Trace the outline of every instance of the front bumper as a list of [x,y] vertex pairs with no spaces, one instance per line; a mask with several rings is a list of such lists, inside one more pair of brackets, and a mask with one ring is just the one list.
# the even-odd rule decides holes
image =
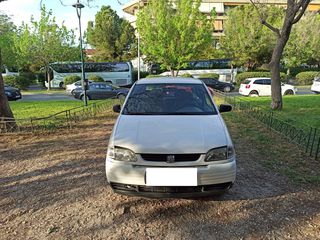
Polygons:
[[[146,181],[146,169],[159,166],[134,165],[136,163],[126,163],[112,160],[107,158],[106,163],[106,173],[108,181],[115,192],[128,195],[137,195],[149,197],[189,197],[206,196],[224,192],[230,188],[235,180],[236,176],[236,163],[235,157],[227,161],[215,162],[210,164],[206,163],[199,165],[192,165],[194,166],[186,165],[182,167],[191,167],[197,169],[197,186],[147,186]],[[173,168],[178,166],[172,166]]]

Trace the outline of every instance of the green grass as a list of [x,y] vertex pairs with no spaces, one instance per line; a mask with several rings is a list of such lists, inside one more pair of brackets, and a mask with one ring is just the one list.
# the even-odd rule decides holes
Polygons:
[[230,112],[223,115],[237,149],[244,141],[246,145],[253,146],[256,151],[255,153],[249,152],[242,156],[244,158],[250,158],[271,170],[283,174],[296,183],[309,183],[319,185],[320,183],[320,167],[319,162],[310,157],[305,154],[303,149],[294,144],[288,143],[287,139],[276,133],[271,131],[262,124],[253,119],[248,118],[239,112]]
[[[299,127],[303,127],[306,125],[315,127],[320,129],[320,96],[314,95],[297,95],[293,96],[283,96],[283,111],[274,111],[274,114],[285,121]],[[255,105],[262,107],[265,111],[270,111],[271,97],[248,98],[250,97],[239,97],[239,99],[250,102]]]
[[26,118],[30,118],[45,117],[62,111],[77,107],[83,106],[83,103],[80,101],[42,101],[36,102],[37,101],[23,102],[16,101],[18,102],[10,102],[10,106],[14,114],[15,118],[19,119]]
[[[35,102],[37,101],[19,102],[20,101],[14,102],[9,102],[11,108],[13,112],[16,119],[37,118],[45,117],[67,110],[74,108],[83,106],[83,101],[66,101],[60,100],[58,101],[43,101]],[[111,110],[114,104],[120,104],[119,99],[108,99],[103,101],[107,102],[108,106]],[[93,101],[93,100],[88,103],[89,105],[95,103],[101,102],[101,100]]]

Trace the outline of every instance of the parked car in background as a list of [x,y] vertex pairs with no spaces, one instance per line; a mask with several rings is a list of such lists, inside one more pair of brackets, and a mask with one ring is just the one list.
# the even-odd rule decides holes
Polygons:
[[[77,88],[81,88],[82,86],[81,80],[79,81],[78,81],[74,83],[66,85],[66,92],[70,94],[73,94],[73,91]],[[93,82],[89,80],[88,81],[89,84]]]
[[5,85],[5,87],[4,85],[5,94],[7,97],[9,101],[17,100],[22,98],[22,97],[21,93],[19,89],[15,88]]
[[[240,85],[239,92],[240,94],[246,96],[271,96],[271,78],[248,78]],[[292,95],[296,94],[297,90],[293,85],[285,84],[281,83],[281,89],[282,95]]]
[[235,88],[233,84],[225,82],[222,82],[216,79],[212,78],[198,78],[201,80],[206,84],[206,86],[210,87],[210,88],[225,92],[229,92],[231,91]]
[[320,94],[320,77],[315,77],[313,83],[311,87],[311,91],[317,94]]
[[[89,88],[87,91],[87,96],[88,100],[108,99],[109,98],[120,98],[118,99],[124,98],[128,94],[129,90],[128,88],[121,88],[105,82],[94,82],[89,84]],[[77,88],[73,90],[73,95],[75,98],[83,100],[84,96],[84,91],[83,93],[82,88]]]
[[126,99],[122,109],[120,105],[115,105],[113,110],[120,113],[110,137],[106,161],[106,175],[112,189],[117,193],[150,197],[187,197],[206,196],[223,193],[231,187],[236,177],[236,160],[233,143],[220,113],[232,110],[231,106],[222,104],[219,108],[214,103],[206,86],[200,79],[164,77],[160,78],[141,79],[135,83]]

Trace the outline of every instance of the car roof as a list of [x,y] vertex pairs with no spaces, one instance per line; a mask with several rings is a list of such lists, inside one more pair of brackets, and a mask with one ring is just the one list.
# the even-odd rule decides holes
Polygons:
[[254,80],[267,79],[272,79],[269,77],[256,77],[254,78],[245,78],[248,80]]
[[168,84],[166,83],[173,84],[179,83],[192,84],[202,84],[202,81],[198,79],[182,77],[153,77],[155,78],[149,78],[141,79],[135,83],[138,84],[156,84],[160,83]]

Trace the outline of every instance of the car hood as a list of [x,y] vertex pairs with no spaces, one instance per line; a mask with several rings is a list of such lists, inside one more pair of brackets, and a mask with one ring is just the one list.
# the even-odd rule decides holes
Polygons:
[[205,153],[210,149],[227,145],[228,141],[225,126],[219,115],[185,116],[143,116],[121,115],[118,121],[113,137],[113,145],[130,149],[137,153]]

